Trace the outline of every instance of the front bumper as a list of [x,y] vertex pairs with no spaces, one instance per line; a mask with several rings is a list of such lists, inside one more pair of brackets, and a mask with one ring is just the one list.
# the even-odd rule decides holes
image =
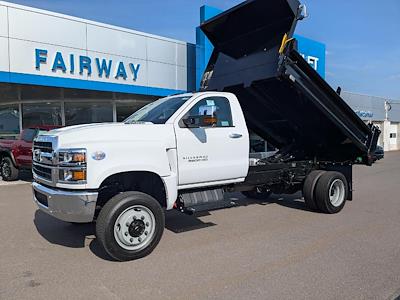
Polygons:
[[81,223],[93,222],[98,194],[97,192],[91,192],[81,191],[83,192],[59,190],[54,188],[49,188],[35,182],[32,183],[34,201],[42,211],[58,219],[69,222]]

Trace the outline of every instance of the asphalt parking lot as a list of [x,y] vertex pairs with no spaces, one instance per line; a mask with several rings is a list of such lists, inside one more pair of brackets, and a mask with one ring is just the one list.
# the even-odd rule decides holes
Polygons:
[[[32,201],[29,181],[23,181],[12,184],[0,183],[0,299],[68,298],[79,299],[139,299],[244,299],[395,299],[400,290],[400,152],[386,153],[386,158],[371,167],[356,167],[354,176],[355,190],[355,200],[347,203],[343,212],[337,215],[327,215],[306,211],[300,195],[275,197],[269,202],[263,203],[240,199],[238,207],[210,212],[201,216],[188,216],[175,212],[168,213],[165,233],[158,247],[150,256],[140,260],[124,263],[112,261],[99,247],[95,238],[93,225],[71,225],[54,219],[38,211]],[[233,199],[239,195],[230,195]]]

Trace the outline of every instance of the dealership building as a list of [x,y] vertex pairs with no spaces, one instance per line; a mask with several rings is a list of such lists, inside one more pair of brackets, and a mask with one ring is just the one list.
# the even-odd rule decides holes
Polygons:
[[[53,125],[66,126],[96,122],[116,122],[121,121],[142,106],[160,97],[198,89],[199,83],[212,51],[212,46],[198,27],[196,31],[196,44],[185,42],[47,11],[0,1],[0,138],[17,136],[23,128],[39,125]],[[343,97],[362,119],[379,125],[384,132],[379,142],[387,150],[400,150],[400,141],[397,137],[400,133],[400,106],[393,100],[342,92]],[[325,77],[325,45],[297,35],[300,53],[318,72],[321,76]],[[207,20],[222,11],[204,5],[200,10],[200,22]]]

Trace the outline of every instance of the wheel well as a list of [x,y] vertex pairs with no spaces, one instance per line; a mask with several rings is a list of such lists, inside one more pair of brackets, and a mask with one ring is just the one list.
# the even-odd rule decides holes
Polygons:
[[9,152],[5,151],[0,151],[0,163],[3,158],[7,157],[11,158],[11,159],[14,165],[14,162],[12,158],[12,157]]
[[105,203],[117,194],[128,191],[137,191],[145,193],[156,199],[162,207],[167,207],[167,200],[165,186],[160,176],[154,173],[145,171],[134,171],[132,172],[128,172],[118,173],[110,176],[103,181],[100,187],[97,203],[101,208]]
[[336,165],[327,165],[324,169],[327,171],[335,171],[340,173],[345,176],[348,186],[348,199],[346,199],[350,201],[353,200],[353,185],[352,181],[353,177],[352,170],[352,166],[350,165],[342,165],[344,166]]
[[15,158],[12,153],[13,152],[7,151],[3,151],[5,150],[1,151],[0,152],[0,164],[3,158],[10,158],[12,165],[17,169],[21,168],[17,165],[17,164],[15,160]]

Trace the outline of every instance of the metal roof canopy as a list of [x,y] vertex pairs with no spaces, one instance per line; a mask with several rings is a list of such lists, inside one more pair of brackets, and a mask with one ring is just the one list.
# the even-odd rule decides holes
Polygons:
[[301,17],[300,3],[296,0],[249,0],[201,24],[201,28],[213,44],[215,48],[202,80],[202,90],[215,90],[231,92],[237,95],[245,115],[248,127],[253,131],[279,148],[281,153],[300,159],[315,159],[333,161],[354,161],[359,157],[363,157],[363,163],[369,164],[369,156],[375,149],[379,130],[366,125],[341,98],[297,52],[297,43],[293,40],[287,43],[280,55],[279,51],[283,37],[287,33],[288,39],[292,38],[297,22]]

